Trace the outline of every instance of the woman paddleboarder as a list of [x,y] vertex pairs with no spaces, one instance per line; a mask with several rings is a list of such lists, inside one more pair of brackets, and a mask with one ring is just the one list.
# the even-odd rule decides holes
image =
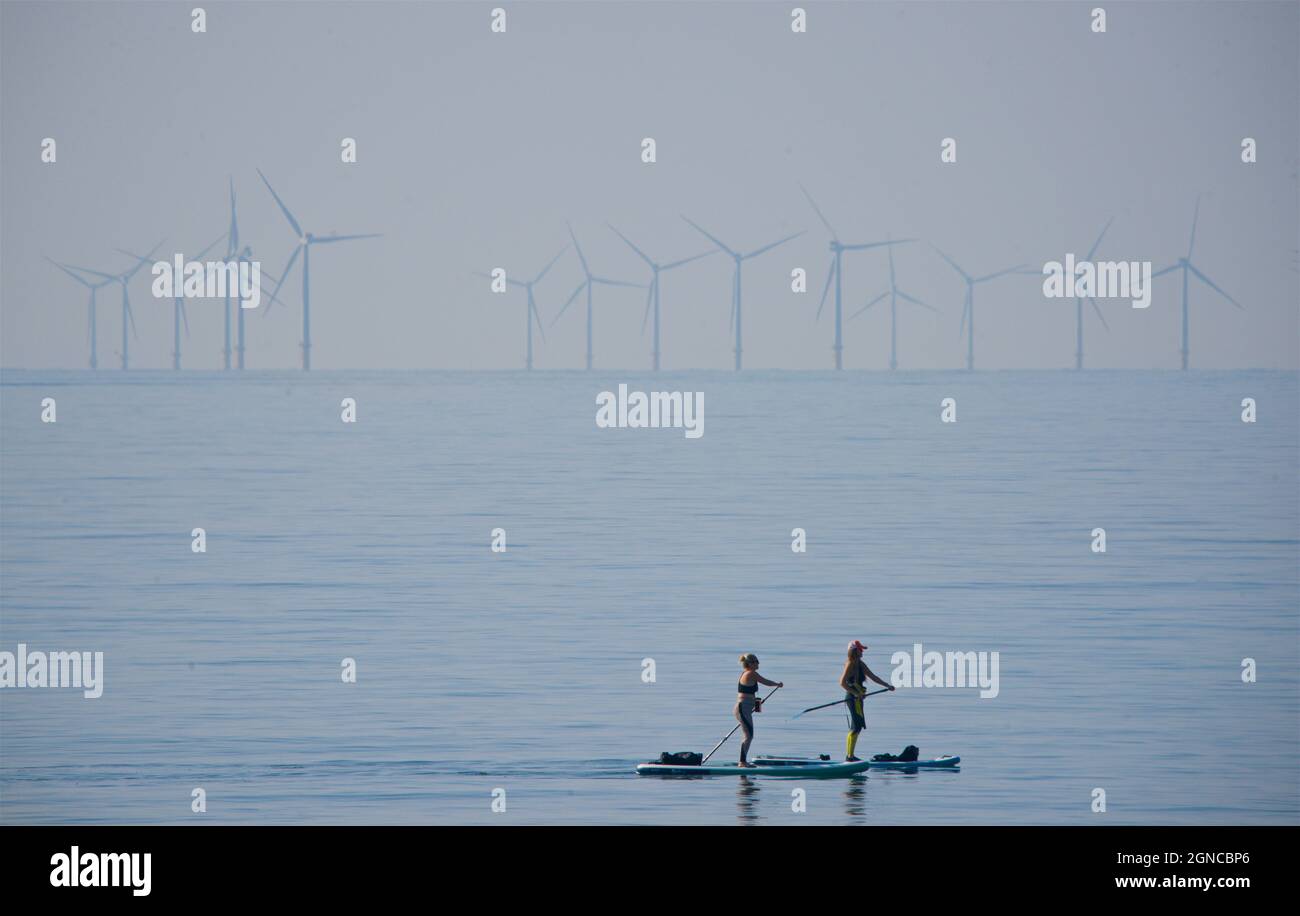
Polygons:
[[860,759],[855,756],[856,745],[860,733],[865,727],[863,698],[866,693],[864,683],[867,678],[892,692],[895,688],[875,675],[863,661],[863,653],[868,647],[856,639],[847,646],[847,659],[840,681],[840,686],[846,691],[845,702],[849,717],[849,730],[846,740],[846,762],[856,762]]
[[784,687],[783,683],[770,680],[763,677],[758,673],[759,660],[752,652],[739,657],[743,670],[738,683],[738,698],[733,715],[739,723],[743,733],[743,738],[740,748],[740,757],[738,765],[742,767],[753,767],[746,759],[754,734],[752,714],[761,711],[761,699],[757,697],[758,686]]

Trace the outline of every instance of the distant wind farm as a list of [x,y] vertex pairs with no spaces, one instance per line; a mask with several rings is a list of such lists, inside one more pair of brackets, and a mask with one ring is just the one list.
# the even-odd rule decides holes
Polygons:
[[[669,261],[656,260],[622,231],[608,222],[607,227],[649,270],[648,282],[639,282],[594,272],[571,224],[565,224],[571,245],[563,247],[530,280],[505,276],[505,285],[524,292],[525,322],[524,369],[535,368],[534,330],[546,343],[545,326],[554,327],[571,306],[585,295],[585,368],[590,371],[595,365],[595,303],[597,286],[646,290],[641,332],[651,329],[650,368],[658,372],[663,366],[663,312],[661,294],[663,275],[718,253],[730,257],[732,265],[729,325],[735,371],[743,370],[744,264],[804,235],[802,229],[747,251],[734,248],[694,220],[682,215],[681,219],[714,247]],[[849,252],[884,250],[888,285],[848,317],[851,322],[887,301],[889,306],[889,370],[899,369],[899,303],[940,315],[942,310],[899,287],[894,249],[919,239],[906,237],[845,244],[807,188],[800,184],[799,189],[828,235],[830,256],[815,316],[819,319],[829,300],[834,307],[833,369],[844,369],[844,301],[858,298],[868,283],[875,285],[877,269],[866,263],[861,271],[862,281],[851,285],[845,280],[844,255]],[[129,289],[132,280],[155,256],[164,243],[160,242],[144,256],[124,247],[113,250],[130,259],[130,266],[115,272],[80,266],[45,256],[52,266],[87,291],[88,367],[98,369],[98,292],[115,283],[122,291],[122,338],[119,353],[121,369],[130,369],[130,342],[136,331]],[[381,238],[382,233],[318,234],[306,231],[260,169],[257,174],[293,234],[293,248],[277,280],[265,292],[265,315],[275,303],[284,304],[283,289],[290,273],[301,257],[301,369],[310,371],[312,342],[310,256],[314,245]],[[932,242],[929,247],[960,279],[963,289],[958,335],[965,343],[965,370],[975,369],[976,329],[976,288],[1011,275],[1041,275],[1038,269],[1023,263],[977,276]],[[1181,272],[1181,369],[1190,365],[1189,280],[1195,278],[1239,309],[1245,309],[1192,261],[1200,210],[1200,197],[1196,199],[1186,255],[1150,275],[1154,278]],[[570,246],[576,254],[581,280],[547,323],[534,289],[551,272]],[[229,222],[227,231],[193,256],[200,262],[224,241],[218,263],[232,268],[253,263],[253,250],[240,235],[234,178],[229,181]],[[224,334],[220,358],[225,369],[246,367],[245,309],[236,305],[233,318],[230,288],[224,295]],[[1075,370],[1085,367],[1085,299],[1106,331],[1109,325],[1094,292],[1074,293]],[[189,338],[189,321],[182,295],[173,298],[172,331],[172,369],[182,369],[182,341]],[[1115,220],[1107,220],[1083,260],[1091,263]],[[679,297],[688,301],[692,296],[682,285],[675,288]],[[476,275],[492,280],[492,275],[477,270]]]

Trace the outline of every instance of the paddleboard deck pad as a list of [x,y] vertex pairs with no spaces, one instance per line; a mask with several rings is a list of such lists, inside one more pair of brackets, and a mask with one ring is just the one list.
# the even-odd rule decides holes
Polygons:
[[833,778],[848,777],[864,771],[872,765],[869,761],[847,762],[830,762],[818,760],[805,760],[797,765],[790,763],[795,758],[782,758],[788,762],[757,761],[753,767],[742,767],[735,765],[707,765],[687,766],[653,763],[638,764],[636,770],[639,775],[670,776],[764,776],[807,779],[812,778]]
[[[867,760],[861,761],[867,768],[876,769],[946,768],[957,767],[962,759],[958,756],[943,755],[937,758],[908,761],[881,761]],[[825,766],[827,762],[817,758],[773,757],[758,756],[755,760],[757,765],[767,767],[784,766],[788,767]]]

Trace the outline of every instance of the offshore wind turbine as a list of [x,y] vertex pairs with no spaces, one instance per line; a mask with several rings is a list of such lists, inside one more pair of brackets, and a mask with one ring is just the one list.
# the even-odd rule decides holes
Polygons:
[[[234,263],[237,271],[240,263],[251,258],[251,250],[246,246],[242,251],[239,246],[235,193],[232,175],[229,180],[230,216],[230,225],[226,236],[227,246],[224,260],[226,264]],[[231,303],[229,285],[227,282],[224,300],[224,340],[223,357],[224,369],[229,370],[231,366]],[[238,317],[238,368],[242,370],[244,366],[244,310],[240,306]]]
[[[1083,298],[1075,295],[1076,315],[1076,370],[1082,370],[1084,359]],[[1101,242],[1113,221],[1114,217],[1111,217],[1103,228],[1084,260],[1091,262]],[[1109,326],[1094,297],[1089,297],[1089,301],[1102,324],[1109,332]]]
[[135,324],[129,298],[129,281],[154,255],[158,248],[162,246],[163,241],[159,241],[144,258],[139,258],[134,266],[119,274],[112,274],[69,265],[80,271],[97,276],[108,281],[115,281],[120,284],[122,292],[122,348],[120,352],[121,368],[126,371],[129,367],[129,348],[128,323],[131,334],[135,335]]
[[[188,320],[184,305],[183,288],[183,277],[174,277],[173,281],[174,303],[174,329],[173,370],[181,370],[181,323],[184,322],[185,334],[188,339],[189,333]],[[224,235],[217,238],[192,259],[200,262],[209,251],[225,238]],[[127,250],[118,248],[119,252],[133,258],[141,259],[139,255]]]
[[[542,321],[534,299],[533,286],[545,276],[567,249],[567,245],[552,258],[540,272],[530,280],[524,281],[515,280],[506,275],[506,284],[523,288],[526,292],[526,370],[533,370],[533,326],[535,321],[539,333],[545,338]],[[476,272],[481,276],[492,279],[491,275],[481,272]]]
[[[226,236],[227,246],[224,263],[235,264],[237,271],[243,263],[253,264],[253,254],[250,246],[246,245],[240,248],[233,177],[230,181],[230,226]],[[236,306],[237,319],[236,368],[242,371],[245,367],[245,309],[238,302]],[[231,302],[228,284],[225,300],[225,332],[224,365],[225,369],[231,369]],[[278,284],[270,291],[263,290],[262,294],[267,300],[267,308],[272,303],[281,301],[275,295],[279,288]],[[270,282],[270,275],[262,273],[259,265],[257,269],[262,279]]]
[[607,224],[630,248],[648,264],[652,272],[652,278],[647,297],[646,310],[643,316],[642,334],[653,303],[654,316],[652,358],[654,371],[659,371],[661,359],[660,338],[660,273],[679,267],[715,253],[717,248],[693,256],[666,263],[655,262],[643,251],[612,225]]
[[1175,263],[1152,274],[1153,279],[1176,270],[1182,270],[1182,324],[1181,369],[1188,370],[1189,354],[1188,298],[1189,274],[1193,275],[1225,298],[1238,309],[1245,310],[1240,304],[1212,281],[1191,262],[1196,233],[1200,200],[1199,195],[1196,201],[1187,256],[1178,259]]
[[824,287],[816,317],[819,321],[832,281],[835,287],[835,316],[834,367],[837,371],[842,369],[842,256],[845,251],[866,250],[881,247],[888,247],[892,251],[892,245],[913,241],[915,239],[891,240],[858,244],[843,244],[839,239],[837,234],[805,187],[800,185],[801,190],[831,237],[829,245],[831,253],[831,261],[826,283]]
[[551,323],[552,327],[582,291],[586,289],[586,369],[591,370],[593,366],[593,291],[596,284],[634,288],[645,288],[642,284],[610,279],[592,274],[571,226],[566,223],[570,235],[579,258],[585,278],[574,291]]
[[735,358],[734,369],[739,372],[742,368],[742,353],[743,349],[742,326],[743,313],[742,306],[742,268],[743,262],[762,254],[803,234],[802,230],[779,240],[746,253],[742,253],[731,248],[697,224],[683,215],[684,220],[716,245],[718,249],[730,255],[734,262],[730,322],[735,331],[735,341],[734,350]]
[[[376,233],[343,235],[337,234],[319,236],[303,230],[296,219],[270,184],[263,173],[258,169],[259,174],[297,237],[297,245],[280,278],[275,284],[276,291],[281,288],[290,270],[301,253],[303,261],[302,271],[303,326],[302,355],[302,367],[304,371],[310,370],[310,353],[311,347],[310,326],[309,271],[310,249],[311,245],[381,237]],[[269,314],[270,306],[275,301],[274,296],[263,314]]]
[[97,320],[96,297],[98,289],[112,282],[111,278],[103,279],[93,283],[89,281],[74,271],[83,269],[60,263],[46,257],[47,261],[57,267],[79,284],[89,289],[88,316],[88,324],[87,328],[90,352],[89,357],[89,367],[97,370]]
[[891,344],[889,369],[897,370],[897,339],[896,330],[897,302],[900,298],[907,302],[939,314],[937,309],[901,290],[897,287],[894,261],[891,246],[888,250],[888,256],[890,272],[890,288],[880,294],[848,319],[852,320],[868,310],[888,296],[890,297],[890,338]]
[[959,329],[959,338],[963,329],[967,331],[967,349],[966,370],[973,370],[974,364],[973,346],[974,312],[974,292],[975,286],[1007,274],[1024,271],[1028,266],[1023,264],[978,277],[970,275],[945,253],[936,247],[932,246],[965,280],[966,288],[962,317],[962,323]]

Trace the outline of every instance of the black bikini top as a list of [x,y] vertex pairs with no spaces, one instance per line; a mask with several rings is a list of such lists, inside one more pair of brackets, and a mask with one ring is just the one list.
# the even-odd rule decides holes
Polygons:
[[738,692],[742,694],[757,694],[758,685],[756,681],[754,684],[748,685],[738,682]]

